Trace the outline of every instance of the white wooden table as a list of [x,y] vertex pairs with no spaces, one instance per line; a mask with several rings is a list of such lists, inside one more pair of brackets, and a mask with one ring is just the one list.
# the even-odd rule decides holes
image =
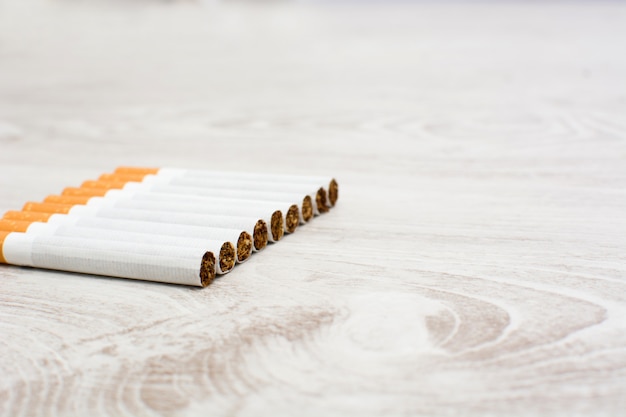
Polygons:
[[15,209],[122,164],[336,175],[341,186],[339,205],[203,290],[0,265],[0,416],[155,416],[486,415],[617,416],[626,414],[626,235],[626,7],[622,2],[404,4],[385,6],[274,4],[266,7],[201,5],[195,3],[119,4],[2,0],[0,4],[0,211]]

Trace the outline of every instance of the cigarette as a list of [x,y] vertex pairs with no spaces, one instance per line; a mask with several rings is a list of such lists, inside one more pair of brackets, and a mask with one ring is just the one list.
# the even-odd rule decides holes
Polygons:
[[[116,183],[114,184],[102,184],[102,188],[76,188],[70,187],[63,189],[62,196],[79,196],[83,197],[88,196],[95,197],[112,196],[118,189],[114,187],[121,185]],[[267,225],[268,229],[267,239],[272,242],[280,240],[283,235],[284,224],[282,220],[282,212],[276,209],[267,220],[263,219],[256,219],[261,220]],[[170,194],[178,194],[176,198],[180,200],[182,195],[189,196],[197,195],[200,190],[196,189],[188,190],[181,190],[174,186]],[[125,183],[124,187],[124,191],[131,193],[139,191],[146,191],[140,183]],[[255,242],[262,242],[264,239],[263,237],[255,238]],[[260,247],[255,245],[257,250],[261,249],[266,245],[262,244]],[[215,224],[214,227],[225,227],[221,224]],[[41,210],[38,207],[31,210]],[[52,206],[50,209],[54,209]]]
[[281,184],[284,189],[293,189],[292,186],[303,185],[317,185],[325,188],[328,193],[328,202],[332,208],[338,199],[338,184],[335,178],[322,176],[306,176],[275,174],[264,174],[244,172],[211,171],[205,170],[191,170],[171,168],[160,168],[120,167],[116,169],[114,174],[105,174],[99,178],[105,180],[127,177],[132,181],[142,180],[147,176],[151,175],[155,176],[159,175],[174,178],[178,180],[210,180],[210,184],[218,184],[222,181],[226,182],[240,180],[252,183],[272,184],[274,183]]
[[[261,250],[268,244],[268,225],[264,220],[251,217],[222,216],[170,211],[119,209],[95,205],[82,205],[39,203],[30,202],[25,204],[22,212],[6,212],[5,218],[15,220],[30,220],[47,222],[52,215],[64,215],[81,218],[93,217],[149,223],[156,233],[161,233],[164,228],[163,224],[188,225],[207,228],[228,230],[232,239],[232,231],[237,229],[239,236],[237,247],[239,263],[245,261],[249,256],[248,247],[251,235],[255,250]],[[206,237],[215,239],[215,233],[213,232]],[[144,226],[142,232],[146,231],[148,226]],[[278,211],[278,215],[282,220],[282,214]],[[284,227],[280,224],[275,227]],[[41,213],[41,217],[35,216]],[[168,230],[174,230],[171,226]],[[153,225],[158,222],[158,226]]]
[[[102,219],[91,217],[52,216],[47,223],[0,219],[0,231],[26,232],[28,230],[33,231],[35,227],[40,228],[47,224],[50,228],[48,234],[54,229],[56,235],[63,236],[118,240],[141,243],[156,243],[165,245],[184,246],[197,244],[220,249],[213,252],[219,254],[217,267],[220,274],[229,272],[233,266],[230,261],[233,251],[236,250],[236,262],[241,263],[249,259],[252,252],[252,236],[246,232],[226,229],[202,228],[191,226],[165,224],[155,229],[154,223],[139,221]],[[231,243],[236,240],[236,244]]]
[[[169,206],[160,211],[166,211],[216,215],[227,214],[231,217],[255,217],[263,220],[268,226],[268,238],[270,242],[279,241],[283,236],[285,228],[285,222],[281,210],[274,210],[257,217],[259,210],[253,205],[242,204],[238,205],[219,203],[216,199],[210,204],[205,205],[186,202],[186,193],[174,186],[165,186],[171,188],[172,195],[166,197],[168,201],[161,204]],[[89,191],[93,190],[94,197],[104,196],[100,199],[90,199],[87,205],[107,205],[109,201],[118,201],[138,193],[145,192],[143,184],[118,182],[112,183],[99,183],[91,181],[86,181],[81,188],[83,197],[89,194]],[[69,208],[51,204],[49,207],[42,207],[42,203],[30,203],[24,210],[30,211],[47,211],[61,212]],[[76,194],[76,188],[66,188],[62,194],[71,196]],[[145,207],[138,207],[139,203],[118,203],[127,205],[125,207],[148,209]],[[193,189],[189,191],[189,195],[196,196],[201,190]],[[293,207],[288,211],[290,218],[295,215]],[[295,230],[294,221],[290,220],[291,231]],[[216,227],[222,227],[222,224],[215,224]],[[123,187],[123,193],[120,192],[119,187]],[[103,195],[102,190],[108,190]],[[185,194],[185,200],[180,196]],[[151,210],[153,205],[149,205]]]
[[[338,198],[338,182],[333,178],[328,178],[300,183],[294,182],[289,182],[289,178],[282,178],[278,176],[273,179],[267,180],[262,177],[255,176],[243,177],[239,176],[234,178],[228,177],[224,179],[225,173],[210,173],[216,176],[201,177],[203,176],[175,178],[168,182],[169,185],[190,186],[199,186],[203,185],[213,188],[223,188],[276,191],[287,193],[297,193],[305,191],[311,196],[310,190],[317,190],[313,195],[322,194],[328,195],[328,200],[324,200],[324,206],[329,208],[334,206]],[[149,176],[146,180],[153,180]]]
[[[216,266],[216,272],[221,275],[230,272],[235,265],[236,259],[236,248],[232,242],[220,240],[198,239],[183,237],[175,237],[157,234],[120,231],[114,231],[100,228],[78,227],[70,225],[34,222],[23,232],[43,236],[52,236],[125,242],[132,243],[191,248],[201,248],[218,255]],[[17,224],[15,232],[23,228],[23,224]]]
[[116,208],[180,212],[202,214],[227,215],[241,217],[259,217],[269,224],[272,232],[270,241],[277,241],[281,239],[286,229],[285,219],[290,222],[295,222],[295,226],[291,223],[289,232],[293,232],[298,222],[298,206],[290,206],[285,216],[272,204],[254,203],[250,201],[244,201],[217,199],[209,197],[203,200],[190,200],[177,195],[142,193],[137,193],[133,191],[116,191],[116,193],[108,193],[105,197],[92,199],[86,205],[95,205]]
[[151,244],[190,247],[196,246],[205,248],[213,253],[219,253],[218,261],[216,265],[218,275],[230,272],[235,264],[237,253],[240,248],[238,243],[237,250],[234,244],[228,241],[181,237],[175,237],[150,233],[142,233],[86,227],[78,227],[63,224],[75,222],[62,222],[44,223],[1,219],[0,224],[0,231],[29,233],[39,235],[50,235],[89,239],[118,241],[138,243],[142,244],[147,243]]
[[210,188],[206,186],[184,186],[164,184],[155,181],[137,182],[104,182],[92,181],[84,184],[80,191],[70,188],[63,191],[63,195],[87,195],[86,190],[94,190],[94,196],[108,196],[113,192],[119,189],[127,192],[161,194],[169,195],[173,198],[172,194],[182,195],[186,198],[200,196],[226,200],[240,200],[263,204],[275,203],[288,206],[302,204],[302,213],[299,217],[303,223],[311,219],[314,214],[327,211],[323,206],[319,211],[316,202],[325,201],[325,197],[320,198],[320,194],[325,194],[322,188],[311,195],[304,193],[291,193],[278,191],[214,188]]
[[[185,197],[183,201],[175,201],[180,199],[180,195],[159,193],[139,192],[125,192],[123,189],[109,192],[104,198],[119,201],[116,205],[120,207],[145,209],[157,207],[166,210],[171,210],[183,206],[191,210],[203,213],[220,214],[228,213],[234,215],[244,215],[257,214],[261,211],[272,214],[278,207],[281,211],[286,209],[283,219],[285,232],[293,233],[300,222],[300,210],[297,204],[287,204],[283,202],[269,202],[208,196],[193,196]],[[269,220],[271,216],[263,218]]]
[[16,265],[133,279],[206,287],[213,281],[216,275],[216,261],[212,252],[195,247],[191,248],[176,246],[130,243],[116,241],[41,235],[20,232],[0,231],[0,262]]
[[[322,177],[303,177],[291,176],[246,174],[230,172],[196,171],[191,171],[172,169],[162,169],[154,174],[147,174],[124,172],[124,170],[143,170],[139,168],[127,168],[118,168],[114,174],[105,174],[99,177],[101,182],[140,182],[146,184],[175,185],[182,187],[204,187],[212,190],[212,194],[217,195],[215,189],[236,190],[239,194],[247,192],[251,195],[255,192],[264,191],[286,195],[308,195],[315,201],[314,214],[327,213],[326,207],[330,208],[335,205],[338,197],[338,184],[334,178]],[[262,198],[255,194],[254,199],[258,200]],[[89,186],[95,186],[92,182]],[[232,194],[224,193],[231,196]]]
[[[281,202],[257,201],[249,199],[241,199],[210,196],[186,196],[185,201],[189,206],[196,205],[198,209],[210,213],[219,214],[225,212],[233,214],[241,215],[253,213],[257,213],[261,210],[274,212],[278,208],[285,213],[283,217],[284,226],[284,231],[292,234],[300,223],[304,224],[304,220],[297,204]],[[180,199],[180,195],[175,195],[163,193],[143,193],[139,192],[133,194],[128,198],[135,201],[149,202],[160,207],[164,207],[170,204],[179,204],[177,203],[172,203],[172,199]]]
[[[153,222],[90,218],[75,218],[74,220],[77,225],[88,227],[104,228],[118,230],[123,230],[142,233],[156,233],[171,236],[186,236],[192,238],[204,238],[230,240],[231,242],[236,236],[237,260],[238,264],[246,261],[254,250],[252,237],[248,232],[237,229],[230,229],[169,224],[161,224],[155,229]],[[73,205],[78,204],[87,205],[91,199],[99,200],[103,197],[77,197],[58,195],[49,195],[44,199],[44,203],[55,204]]]
[[120,167],[114,173],[101,175],[98,179],[83,182],[81,186],[65,188],[61,195],[50,195],[41,203],[27,202],[21,211],[8,211],[0,220],[0,262],[18,265],[189,285],[206,286],[219,274],[229,273],[236,264],[248,260],[253,251],[261,250],[270,242],[279,241],[285,233],[292,233],[315,216],[326,212],[337,203],[339,186],[334,178],[205,171],[192,170]]
[[[298,208],[298,204],[291,201],[260,201],[249,198],[243,198],[221,197],[210,194],[208,195],[198,195],[186,196],[185,199],[189,201],[203,201],[209,204],[217,203],[222,205],[229,204],[233,205],[240,204],[245,204],[252,205],[256,207],[278,207],[285,212],[285,231],[288,233],[293,233],[299,224],[304,224],[310,220],[313,216],[313,211],[312,200],[310,196],[305,196],[300,203],[303,209]],[[177,197],[171,194],[164,193],[136,192],[133,193],[132,199],[150,200],[157,201],[171,201]],[[45,202],[54,203],[66,202],[76,204],[85,204],[90,197],[65,195],[63,196],[50,196],[46,198]],[[117,178],[115,182],[119,182],[119,177],[114,176],[118,174],[103,174],[99,179],[103,181],[113,178]],[[130,175],[123,177],[131,181],[141,181],[144,176]],[[103,194],[101,189],[96,194],[106,196],[124,190],[110,190]],[[90,185],[98,186],[100,184],[90,183]],[[64,198],[69,199],[64,202]]]

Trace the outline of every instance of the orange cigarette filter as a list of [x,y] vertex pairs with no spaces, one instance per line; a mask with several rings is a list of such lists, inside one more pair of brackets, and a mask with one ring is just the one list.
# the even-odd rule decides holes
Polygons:
[[109,182],[120,182],[118,181],[129,182],[131,181],[136,182],[141,182],[149,174],[135,174],[113,173],[107,173],[101,175],[98,179],[98,181]]
[[47,222],[48,220],[54,213],[49,213],[29,211],[9,211],[4,214],[3,219],[8,220],[16,220],[34,222]]
[[74,205],[72,204],[55,204],[45,203],[27,202],[22,209],[22,211],[31,212],[53,213],[56,214],[67,214]]
[[158,168],[135,167],[130,167],[122,166],[117,168],[114,172],[117,174],[129,174],[136,175],[141,174],[145,175],[152,174],[157,174],[160,169]]
[[121,189],[126,185],[127,181],[96,181],[90,180],[82,183],[80,188],[93,188],[114,189]]
[[63,196],[70,196],[93,197],[98,196],[100,197],[105,195],[109,189],[103,188],[86,188],[68,187],[63,190],[62,193]]
[[6,263],[6,260],[3,255],[3,247],[4,241],[9,234],[13,232],[9,231],[1,231],[0,229],[0,263]]
[[33,222],[29,221],[15,220],[4,219],[0,219],[0,231],[11,232],[26,232],[28,228]]
[[57,204],[63,204],[82,205],[86,204],[90,200],[91,196],[78,196],[56,195],[48,195],[43,201],[44,203]]

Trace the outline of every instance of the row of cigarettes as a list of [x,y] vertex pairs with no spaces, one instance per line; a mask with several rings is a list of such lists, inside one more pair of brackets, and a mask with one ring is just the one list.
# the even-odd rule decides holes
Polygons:
[[85,181],[81,186],[64,189],[61,194],[48,196],[41,202],[27,202],[21,211],[8,211],[0,220],[0,263],[92,274],[206,287],[217,275],[228,273],[239,263],[246,262],[254,252],[263,250],[269,242],[277,242],[287,233],[293,233],[300,226],[334,206],[338,197],[338,184],[333,178],[294,176],[161,168],[120,167],[112,173],[102,175],[96,180]]

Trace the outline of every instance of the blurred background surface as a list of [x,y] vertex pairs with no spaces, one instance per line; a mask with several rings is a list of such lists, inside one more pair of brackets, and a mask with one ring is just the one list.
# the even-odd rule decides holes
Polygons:
[[[0,132],[5,150],[1,163],[11,164],[33,152],[61,151],[48,163],[93,166],[109,158],[123,162],[202,164],[200,154],[218,167],[286,156],[280,164],[293,169],[311,170],[288,156],[324,148],[320,169],[336,169],[348,155],[355,167],[368,169],[362,152],[386,148],[377,155],[386,162],[379,169],[394,170],[400,165],[415,169],[415,155],[408,156],[401,148],[415,145],[417,135],[442,134],[429,157],[446,158],[464,157],[481,150],[456,138],[473,134],[467,125],[490,119],[507,137],[489,144],[506,154],[532,152],[517,126],[524,124],[524,129],[551,129],[553,125],[572,126],[562,118],[577,118],[577,112],[594,112],[620,123],[624,115],[623,3],[609,2],[459,2],[278,2],[0,0]],[[384,147],[375,129],[394,132],[393,141]],[[355,144],[347,155],[333,145],[337,141]],[[11,137],[34,145],[12,150]],[[559,136],[543,146],[557,146],[570,139]],[[602,146],[606,155],[616,155],[610,141]],[[149,138],[151,146],[147,149],[139,139]],[[562,152],[574,152],[571,147],[563,146]]]

